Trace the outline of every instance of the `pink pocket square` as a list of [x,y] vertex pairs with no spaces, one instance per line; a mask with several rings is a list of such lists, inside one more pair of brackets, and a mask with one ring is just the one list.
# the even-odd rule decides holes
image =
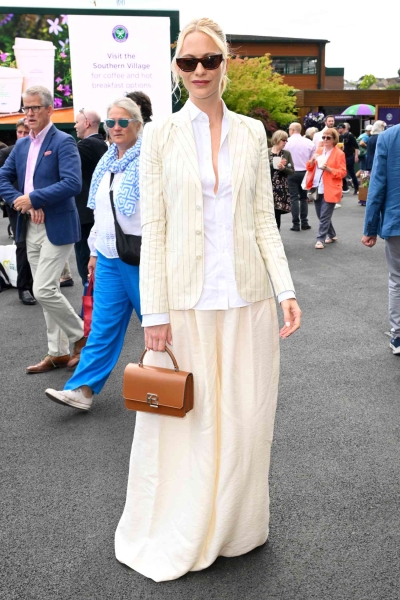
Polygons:
[[44,154],[44,156],[47,156],[52,154],[52,151],[46,151]]

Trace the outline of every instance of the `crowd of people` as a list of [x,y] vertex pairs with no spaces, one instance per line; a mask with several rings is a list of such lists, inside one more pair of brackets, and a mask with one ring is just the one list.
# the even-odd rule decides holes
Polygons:
[[[308,203],[314,202],[319,225],[315,247],[322,250],[325,245],[337,240],[332,223],[333,209],[339,208],[343,195],[349,193],[349,180],[353,186],[353,194],[358,196],[360,180],[370,179],[378,134],[385,130],[386,123],[379,120],[372,125],[368,125],[363,133],[357,138],[352,134],[348,123],[340,123],[335,127],[335,116],[327,115],[322,131],[315,127],[308,128],[303,137],[301,124],[294,122],[289,127],[289,135],[283,130],[276,131],[271,138],[270,162],[276,222],[279,230],[281,226],[281,214],[290,213],[292,217],[291,232],[311,229],[308,218]],[[366,201],[360,198],[357,203],[361,206],[366,206]],[[358,163],[359,171],[355,173],[355,167]]]
[[[0,195],[4,198],[17,245],[19,298],[26,304],[41,303],[46,323],[48,348],[45,358],[26,369],[28,374],[44,373],[63,367],[75,370],[62,390],[47,388],[46,395],[51,401],[83,411],[89,410],[118,360],[133,310],[142,324],[149,365],[166,366],[164,350],[171,345],[181,368],[194,376],[194,409],[183,419],[138,412],[132,449],[126,505],[115,535],[116,559],[158,582],[208,567],[219,556],[237,556],[265,543],[269,529],[268,475],[279,374],[279,337],[287,338],[300,328],[301,316],[280,235],[281,214],[292,213],[292,231],[309,230],[308,209],[312,199],[319,223],[315,249],[338,241],[332,222],[333,209],[340,203],[349,175],[356,195],[358,183],[354,168],[361,147],[366,169],[372,152],[376,156],[371,182],[372,198],[367,207],[364,245],[373,246],[377,236],[400,236],[400,219],[392,217],[390,202],[385,202],[387,154],[394,162],[400,152],[397,129],[387,131],[377,143],[372,143],[379,121],[357,142],[345,123],[335,128],[334,116],[327,116],[323,131],[308,130],[304,137],[299,122],[273,134],[270,149],[262,122],[229,111],[221,98],[227,84],[229,53],[224,31],[210,19],[196,19],[181,31],[171,67],[176,90],[182,81],[189,97],[182,110],[161,121],[152,121],[151,100],[139,91],[114,100],[107,108],[104,123],[107,142],[99,132],[102,116],[89,107],[77,112],[75,128],[79,142],[52,125],[53,98],[49,90],[36,85],[23,94],[24,118],[17,122],[17,144],[6,152],[0,172]],[[72,279],[68,264],[73,248],[82,285],[91,275],[96,283],[91,333],[85,338],[82,320],[62,293],[61,286]],[[392,350],[400,354],[400,249],[397,239],[386,243],[391,285]],[[395,223],[378,224],[381,211],[388,211]],[[279,332],[275,296],[282,310],[284,323]],[[398,183],[389,184],[397,199]]]

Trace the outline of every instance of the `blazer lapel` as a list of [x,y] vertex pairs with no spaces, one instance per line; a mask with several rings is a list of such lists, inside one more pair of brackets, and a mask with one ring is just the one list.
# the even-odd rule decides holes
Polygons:
[[21,175],[18,179],[21,188],[20,190],[23,194],[26,172],[26,168],[28,155],[31,142],[29,137],[27,137],[25,142],[23,142],[23,146],[20,141],[21,147],[21,154],[18,158],[18,165],[21,165]]
[[49,130],[46,135],[41,146],[40,151],[35,167],[34,174],[35,174],[48,147],[50,143],[51,139],[55,132],[55,129],[54,124]]
[[187,168],[199,189],[202,190],[198,163],[198,159],[192,124],[191,121],[189,111],[185,107],[173,116],[173,121],[175,128],[173,135],[174,136],[173,140],[181,156],[182,160]]
[[228,111],[229,127],[228,140],[232,179],[232,210],[234,215],[239,190],[243,179],[247,154],[248,134],[248,128],[244,125],[242,121],[235,113]]

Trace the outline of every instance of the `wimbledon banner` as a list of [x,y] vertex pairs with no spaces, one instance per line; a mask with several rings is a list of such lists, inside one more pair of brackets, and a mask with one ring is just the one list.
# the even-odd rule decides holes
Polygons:
[[107,106],[115,99],[130,91],[142,91],[150,97],[153,107],[153,111],[156,118],[167,116],[171,113],[170,38],[170,20],[165,17],[103,16],[81,15],[68,15],[69,39],[71,57],[72,87],[74,91],[74,105],[75,111],[85,107],[94,109],[105,119]]
[[122,14],[105,15],[87,14],[37,14],[20,12],[16,14],[0,14],[0,123],[12,124],[22,117],[21,106],[21,96],[28,87],[39,85],[47,87],[54,95],[54,109],[53,121],[59,123],[70,123],[75,121],[75,115],[81,108],[94,109],[105,119],[107,107],[112,101],[132,91],[143,91],[151,98],[155,118],[168,116],[172,112],[171,99],[170,54],[171,50],[171,19],[167,16],[138,16]]

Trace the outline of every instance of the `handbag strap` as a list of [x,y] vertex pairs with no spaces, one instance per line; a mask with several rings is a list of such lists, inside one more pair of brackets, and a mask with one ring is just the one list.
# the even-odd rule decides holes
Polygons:
[[95,277],[94,272],[93,270],[91,274],[89,277],[89,279],[87,291],[86,295],[89,296],[93,296],[94,282]]
[[[170,357],[174,365],[174,370],[179,373],[179,367],[177,362],[173,354],[166,345],[165,350]],[[140,358],[138,365],[139,367],[143,367],[143,359],[147,352],[147,349],[145,348]]]
[[114,203],[113,194],[113,189],[114,175],[116,175],[112,172],[111,171],[110,184],[109,192],[111,205],[115,224],[117,221]]

